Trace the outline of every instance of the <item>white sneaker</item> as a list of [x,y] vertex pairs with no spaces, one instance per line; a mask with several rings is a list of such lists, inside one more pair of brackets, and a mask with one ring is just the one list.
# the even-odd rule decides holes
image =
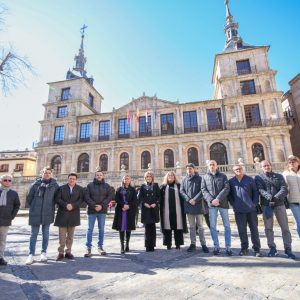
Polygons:
[[30,254],[27,259],[25,264],[27,265],[31,265],[34,261],[34,256]]
[[47,260],[47,256],[45,252],[42,252],[40,257],[40,261],[43,262],[47,262],[48,258]]

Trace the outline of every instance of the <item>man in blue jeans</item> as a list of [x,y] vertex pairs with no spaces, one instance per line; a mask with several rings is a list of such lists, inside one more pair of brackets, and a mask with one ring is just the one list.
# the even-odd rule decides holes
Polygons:
[[203,196],[209,207],[209,212],[210,226],[211,236],[214,243],[214,247],[213,254],[217,256],[220,252],[220,250],[217,227],[217,221],[218,213],[220,213],[225,231],[225,235],[226,253],[228,256],[232,256],[231,245],[231,231],[228,213],[229,206],[228,201],[228,196],[230,189],[228,180],[226,175],[218,171],[217,161],[211,160],[208,163],[208,172],[202,177],[201,188]]
[[86,253],[83,257],[91,257],[92,255],[91,251],[92,245],[92,240],[94,227],[96,219],[98,223],[98,251],[101,256],[107,254],[103,248],[104,234],[104,228],[108,205],[112,198],[110,186],[104,181],[104,173],[100,170],[96,171],[94,181],[88,184],[85,193],[85,200],[88,205],[87,209],[88,223],[88,227],[86,239],[86,245],[87,249]]
[[31,232],[29,250],[29,255],[26,261],[26,264],[29,265],[33,263],[35,254],[37,237],[41,226],[42,228],[42,246],[40,262],[47,262],[47,252],[49,237],[49,232],[50,224],[54,222],[55,206],[55,195],[59,187],[56,181],[52,176],[52,169],[49,167],[45,167],[42,172],[42,177],[36,180],[32,185],[27,196],[27,202],[29,206],[29,225],[31,225]]

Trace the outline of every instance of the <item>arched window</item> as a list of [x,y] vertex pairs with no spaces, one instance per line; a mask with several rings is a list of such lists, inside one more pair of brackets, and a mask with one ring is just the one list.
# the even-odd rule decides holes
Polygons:
[[141,155],[141,169],[148,169],[148,164],[151,163],[151,155],[149,151],[143,151]]
[[77,167],[77,171],[78,173],[83,172],[89,172],[89,155],[86,153],[84,153],[80,155],[78,159]]
[[99,162],[99,166],[102,172],[103,171],[107,171],[108,169],[108,156],[106,154],[102,154],[100,157]]
[[51,161],[51,169],[53,169],[54,174],[60,174],[61,172],[61,166],[62,162],[61,160],[61,156],[57,155],[58,156],[54,156]]
[[227,153],[226,148],[223,143],[215,143],[210,146],[210,159],[216,161],[218,165],[227,165],[228,163]]
[[174,166],[174,154],[172,150],[168,149],[166,151],[165,149],[164,156],[164,167],[167,168],[173,168]]
[[121,152],[120,159],[120,170],[122,169],[122,165],[126,166],[125,167],[125,170],[128,170],[129,168],[129,157],[128,153],[124,152],[122,154]]
[[261,161],[265,160],[264,149],[263,150],[263,145],[259,143],[254,143],[252,146],[252,150],[253,160],[254,162],[254,158],[257,157],[258,157],[260,161]]
[[189,148],[187,152],[188,154],[188,163],[192,163],[196,166],[199,166],[198,151],[195,147],[190,147],[192,148]]

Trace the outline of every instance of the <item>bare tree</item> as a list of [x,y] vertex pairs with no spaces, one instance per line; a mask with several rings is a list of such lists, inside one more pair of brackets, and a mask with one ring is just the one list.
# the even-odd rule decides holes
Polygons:
[[[32,66],[27,57],[24,57],[20,55],[14,50],[12,46],[8,47],[8,48],[0,46],[0,88],[5,96],[6,95],[19,86],[25,83],[25,73],[28,72],[32,73],[33,71]],[[0,4],[0,30],[3,25],[5,13],[7,12],[7,8],[4,5]]]

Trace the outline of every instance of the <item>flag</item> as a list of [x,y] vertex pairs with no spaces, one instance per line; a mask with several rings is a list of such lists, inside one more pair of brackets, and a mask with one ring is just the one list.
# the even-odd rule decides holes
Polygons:
[[138,124],[140,121],[140,115],[139,108],[137,108],[136,117]]
[[146,105],[146,114],[145,115],[146,119],[145,120],[147,124],[148,122],[148,110]]
[[131,111],[127,110],[127,124],[130,124],[130,118],[131,120],[130,112]]
[[153,103],[153,114],[154,122],[156,122],[156,120],[157,116],[156,107],[155,103]]

